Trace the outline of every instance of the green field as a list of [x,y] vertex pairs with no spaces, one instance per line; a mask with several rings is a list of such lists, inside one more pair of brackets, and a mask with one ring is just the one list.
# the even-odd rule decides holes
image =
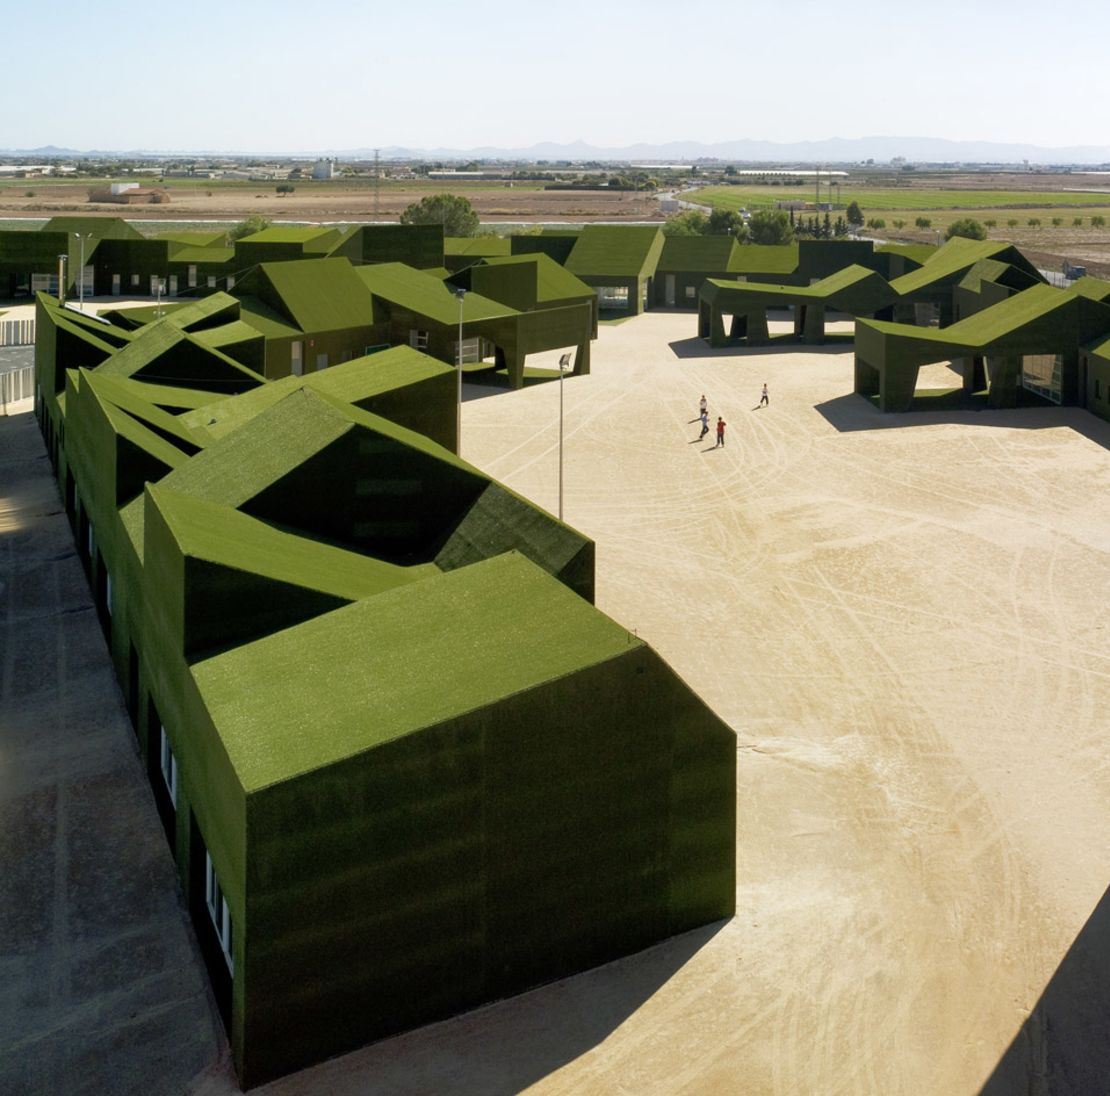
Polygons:
[[[845,187],[833,191],[836,204],[845,206],[855,200],[863,211],[998,210],[1013,209],[1018,210],[1063,208],[1110,207],[1110,193],[1095,193],[1076,191],[1034,191],[857,187]],[[773,206],[776,201],[793,200],[813,201],[816,187],[806,186],[740,186],[708,187],[682,197],[726,210],[749,209]],[[828,200],[828,186],[822,183],[821,197],[824,202]]]

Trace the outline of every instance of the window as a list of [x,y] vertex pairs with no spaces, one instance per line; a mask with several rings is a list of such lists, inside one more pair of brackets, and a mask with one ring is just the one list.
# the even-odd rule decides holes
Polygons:
[[410,346],[421,351],[426,351],[428,347],[429,335],[427,331],[415,329],[410,329]]
[[111,574],[105,571],[105,603],[106,611],[110,617],[113,613],[113,590]]
[[216,288],[217,279],[215,275],[207,275],[207,284],[208,288]]
[[1022,360],[1022,371],[1021,382],[1023,387],[1057,404],[1061,402],[1062,390],[1063,356],[1056,354],[1042,354],[1040,355],[1023,355]]
[[160,725],[159,733],[160,751],[160,766],[163,778],[172,803],[176,810],[178,799],[178,768],[175,756],[164,726]]
[[197,269],[196,265],[189,264],[187,268],[187,283],[188,287],[196,287],[197,283]]
[[218,937],[224,957],[230,972],[234,975],[233,946],[233,933],[230,911],[222,892],[210,854],[206,850],[206,904]]
[[140,274],[132,274],[130,278],[130,283],[131,287],[137,289],[140,284]]
[[[472,337],[462,339],[462,355],[461,359],[463,363],[477,363],[482,361],[482,340],[478,337]],[[455,339],[453,361],[456,365],[459,361],[459,342]]]
[[329,363],[329,358],[327,353],[318,353],[316,357],[316,370],[319,371],[327,368]]
[[235,283],[235,275],[227,275],[227,290],[230,291],[234,287]]
[[693,285],[687,285],[685,288],[685,295],[687,299],[695,299],[697,295],[697,288]]
[[599,309],[622,309],[627,310],[629,302],[629,291],[627,286],[603,286],[596,287]]

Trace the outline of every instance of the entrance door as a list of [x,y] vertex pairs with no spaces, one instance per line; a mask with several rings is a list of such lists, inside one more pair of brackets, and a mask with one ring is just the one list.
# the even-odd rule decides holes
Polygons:
[[169,276],[168,281],[168,295],[172,297],[177,297],[178,276],[175,274]]
[[111,292],[112,296],[121,296],[121,275],[117,273],[112,275]]
[[299,340],[291,343],[291,371],[293,375],[300,376],[303,372],[303,341]]
[[665,274],[665,303],[666,307],[674,307],[676,302],[676,287],[674,274]]

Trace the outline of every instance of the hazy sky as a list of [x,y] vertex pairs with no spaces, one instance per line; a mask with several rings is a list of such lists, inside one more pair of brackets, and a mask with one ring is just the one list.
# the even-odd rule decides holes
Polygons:
[[928,3],[897,0],[792,0],[781,5],[743,0],[411,0],[192,0],[176,4],[59,0],[51,4],[6,4],[3,18],[5,107],[0,119],[0,147],[39,147],[310,151],[364,147],[524,147],[547,140],[619,147],[641,141],[758,139],[783,141],[876,135],[922,136],[1034,143],[1050,147],[1110,143],[1110,80],[1100,60],[1110,33],[1110,4],[1103,0],[932,0]]

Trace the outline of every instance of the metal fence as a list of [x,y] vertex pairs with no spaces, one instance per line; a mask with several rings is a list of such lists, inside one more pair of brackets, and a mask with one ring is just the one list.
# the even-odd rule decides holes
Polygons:
[[15,405],[34,398],[35,375],[34,366],[27,366],[0,373],[0,412],[7,415],[14,404]]
[[20,320],[0,321],[0,347],[33,345],[35,341],[35,319],[30,319]]

